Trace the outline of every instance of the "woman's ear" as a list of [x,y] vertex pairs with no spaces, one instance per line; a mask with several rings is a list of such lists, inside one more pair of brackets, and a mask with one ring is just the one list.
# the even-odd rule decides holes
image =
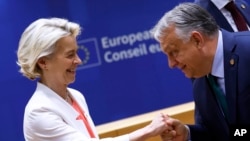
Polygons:
[[37,63],[39,67],[43,70],[46,70],[47,69],[46,62],[46,58],[44,57],[42,57],[38,59]]
[[191,34],[191,40],[193,41],[197,48],[201,48],[202,47],[204,43],[204,39],[201,33],[197,31],[193,31]]

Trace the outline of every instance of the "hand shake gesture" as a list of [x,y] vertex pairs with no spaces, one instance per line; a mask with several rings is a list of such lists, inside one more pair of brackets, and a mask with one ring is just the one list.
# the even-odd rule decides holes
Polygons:
[[161,135],[162,141],[187,141],[188,139],[189,130],[187,126],[181,123],[179,120],[175,119],[172,118],[167,115],[165,115],[165,117],[166,123],[168,127],[167,126],[167,130],[164,131]]

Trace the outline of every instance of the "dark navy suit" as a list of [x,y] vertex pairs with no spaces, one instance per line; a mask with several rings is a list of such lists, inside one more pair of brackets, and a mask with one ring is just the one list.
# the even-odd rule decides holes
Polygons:
[[195,125],[190,125],[191,139],[193,141],[229,141],[229,130],[231,125],[240,125],[238,124],[250,125],[250,32],[230,32],[222,30],[223,41],[224,61],[224,73],[225,83],[226,97],[229,109],[229,118],[227,122],[224,117],[217,103],[206,76],[198,79],[193,79],[193,90],[195,106]]
[[[218,25],[222,28],[232,32],[234,31],[233,29],[224,16],[218,8],[209,0],[195,0],[194,3],[195,3],[206,9],[215,19]],[[243,0],[235,0],[235,3],[237,7],[240,11],[246,21],[249,26],[250,24],[250,8],[248,4]],[[245,7],[246,8],[242,8],[241,5],[244,5]]]

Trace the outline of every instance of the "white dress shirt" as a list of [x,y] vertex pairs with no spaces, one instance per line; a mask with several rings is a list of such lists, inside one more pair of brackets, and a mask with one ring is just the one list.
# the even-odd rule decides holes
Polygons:
[[219,33],[219,34],[217,47],[214,58],[212,66],[212,70],[211,73],[212,75],[217,77],[218,78],[217,80],[221,89],[222,89],[223,93],[226,94],[225,87],[224,70],[224,59],[223,55],[224,57],[223,50],[223,43],[222,34],[220,30]]

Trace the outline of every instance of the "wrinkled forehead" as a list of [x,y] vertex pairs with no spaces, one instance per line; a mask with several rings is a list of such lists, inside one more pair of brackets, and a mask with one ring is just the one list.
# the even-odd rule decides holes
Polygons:
[[168,48],[174,46],[172,45],[179,44],[177,43],[181,41],[180,40],[177,35],[175,31],[175,28],[173,27],[169,28],[168,28],[163,31],[165,33],[161,35],[164,35],[160,37],[160,43],[161,47],[163,50],[167,50]]
[[173,25],[166,27],[163,28],[162,26],[162,30],[161,28],[159,36],[158,38],[160,43],[165,41],[165,40],[167,37],[173,35],[171,34],[175,34],[175,26]]

